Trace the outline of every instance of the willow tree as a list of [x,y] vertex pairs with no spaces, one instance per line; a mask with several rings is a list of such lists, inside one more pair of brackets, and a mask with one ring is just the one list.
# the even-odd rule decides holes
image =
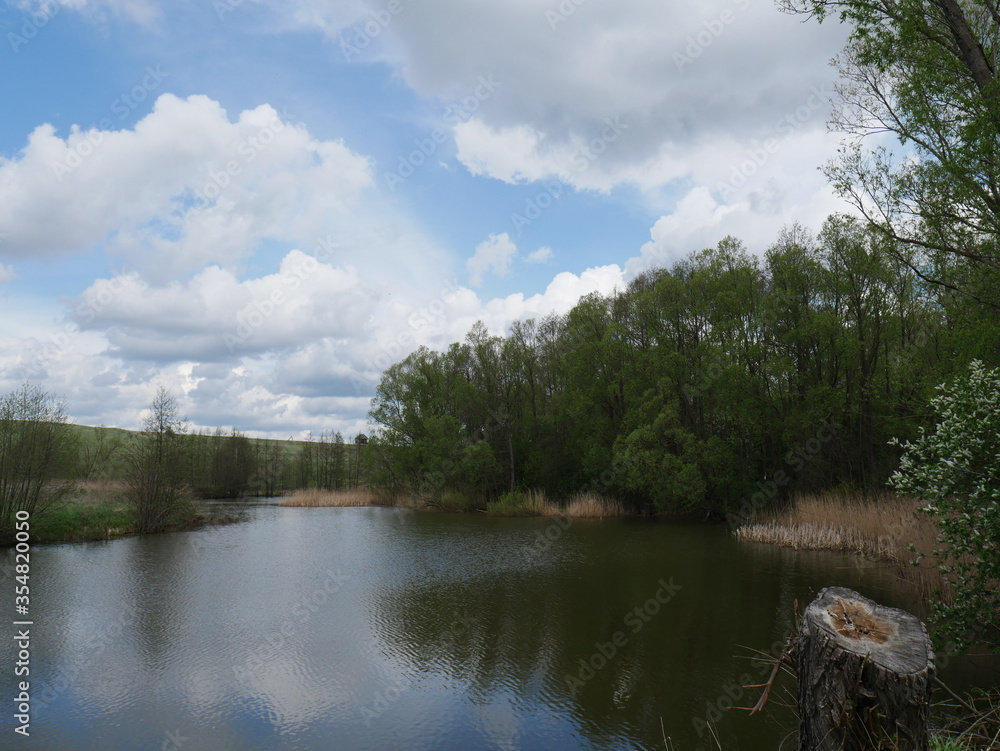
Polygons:
[[[925,279],[1000,308],[994,285],[1000,274],[1000,84],[997,68],[1000,51],[1000,1],[986,0],[778,0],[784,10],[810,14],[822,20],[833,14],[852,26],[848,42],[836,61],[842,77],[831,125],[848,135],[837,159],[828,166],[828,175],[841,195],[853,203],[870,222],[895,241],[923,250],[918,256],[900,256]],[[895,136],[901,147],[896,153],[886,147],[883,134]]]
[[177,518],[190,494],[188,485],[187,450],[183,440],[186,424],[178,415],[179,409],[176,399],[162,387],[157,392],[144,419],[142,431],[134,435],[126,451],[126,463],[125,494],[136,515],[137,532],[145,533],[162,531]]
[[71,489],[69,483],[57,480],[58,475],[65,476],[66,466],[73,444],[68,425],[63,401],[37,386],[26,383],[10,394],[0,396],[0,542],[13,537],[13,521],[17,512],[33,513],[41,510],[65,496]]

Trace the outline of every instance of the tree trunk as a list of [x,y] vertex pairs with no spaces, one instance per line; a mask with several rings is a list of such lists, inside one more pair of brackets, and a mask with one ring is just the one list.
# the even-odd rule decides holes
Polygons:
[[882,606],[846,588],[828,587],[807,607],[800,626],[798,642],[799,751],[854,751],[889,748],[900,751],[927,751],[930,696],[934,674],[934,656],[923,622],[902,610]]

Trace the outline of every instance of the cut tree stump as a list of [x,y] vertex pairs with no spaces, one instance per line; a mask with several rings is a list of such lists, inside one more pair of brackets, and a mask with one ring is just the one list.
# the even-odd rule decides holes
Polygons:
[[924,623],[903,610],[882,606],[852,590],[840,587],[830,587],[823,589],[805,611],[799,629],[797,651],[799,714],[799,751],[854,751],[859,750],[927,751],[930,698],[935,669],[934,656]]

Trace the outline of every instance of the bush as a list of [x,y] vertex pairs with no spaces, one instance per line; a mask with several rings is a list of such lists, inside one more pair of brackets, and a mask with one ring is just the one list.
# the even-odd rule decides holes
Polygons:
[[952,592],[934,603],[934,619],[938,627],[935,635],[956,650],[964,650],[977,641],[985,641],[998,648],[997,631],[1000,626],[1000,370],[987,370],[981,362],[974,361],[968,375],[938,387],[939,394],[930,401],[938,422],[932,433],[922,430],[916,442],[903,444],[904,451],[898,470],[889,480],[896,489],[928,503],[924,510],[936,517],[940,530],[938,546],[939,567]]
[[66,421],[64,402],[40,388],[26,383],[18,390],[0,397],[0,543],[13,539],[14,521],[18,512],[39,513],[67,496],[72,490],[72,484],[54,481],[64,468],[72,448],[72,440]]
[[497,501],[488,504],[487,511],[492,514],[506,516],[536,516],[549,514],[550,509],[543,492],[537,491],[512,491],[501,495]]

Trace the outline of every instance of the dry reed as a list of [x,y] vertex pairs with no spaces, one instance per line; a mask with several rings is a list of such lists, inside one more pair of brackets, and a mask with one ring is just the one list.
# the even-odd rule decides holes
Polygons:
[[371,506],[395,506],[395,498],[379,495],[366,488],[361,488],[341,490],[328,490],[312,488],[296,490],[282,500],[280,505],[296,507],[348,507]]
[[589,518],[622,517],[631,515],[619,500],[591,493],[580,493],[569,500],[564,509],[558,513],[563,516],[577,518]]
[[[886,493],[859,498],[838,493],[796,495],[792,506],[771,519],[745,525],[736,530],[736,537],[742,540],[770,543],[798,549],[817,549],[855,552],[900,563],[904,563],[916,557],[916,553],[930,556],[938,533],[934,518],[920,512],[919,501]],[[912,544],[916,552],[910,550]]]

